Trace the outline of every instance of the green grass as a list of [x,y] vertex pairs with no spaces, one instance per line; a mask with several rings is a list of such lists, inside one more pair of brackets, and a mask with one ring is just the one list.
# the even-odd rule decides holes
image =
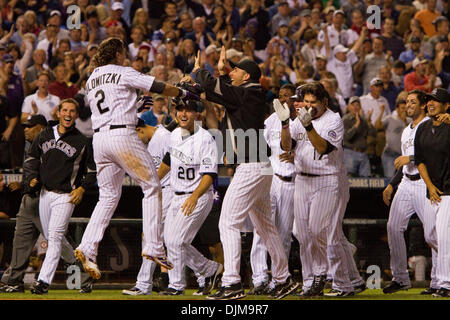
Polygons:
[[[24,293],[16,293],[10,294],[4,293],[0,293],[0,300],[205,300],[205,296],[195,296],[191,294],[196,290],[187,290],[185,296],[161,296],[156,293],[146,296],[130,296],[122,295],[121,290],[95,290],[95,287],[93,292],[89,294],[80,294],[75,290],[50,290],[47,295],[32,295],[28,290]],[[430,296],[423,296],[419,294],[425,288],[414,288],[406,291],[402,291],[392,294],[387,295],[382,293],[382,290],[367,290],[353,297],[337,298],[324,297],[310,298],[302,298],[295,296],[288,296],[283,300],[437,300],[444,299],[448,300],[448,298],[437,298]],[[242,300],[271,300],[266,296],[248,296]]]

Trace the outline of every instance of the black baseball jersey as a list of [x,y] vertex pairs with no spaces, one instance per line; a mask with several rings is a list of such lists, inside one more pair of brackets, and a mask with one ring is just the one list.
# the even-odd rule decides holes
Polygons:
[[38,180],[46,189],[51,191],[70,192],[81,185],[85,190],[91,187],[96,183],[96,170],[95,163],[93,159],[92,145],[89,139],[74,127],[70,128],[65,134],[61,135],[57,132],[57,121],[50,121],[48,127],[41,132],[34,140],[27,155],[24,165],[25,181],[29,182],[32,178],[38,178]]
[[[431,119],[421,124],[417,130],[414,144],[415,164],[419,166],[420,162],[425,164],[433,185],[443,192],[443,195],[450,195],[450,124],[443,123],[438,126],[433,126],[433,121]],[[429,198],[428,190],[427,192],[427,197]]]

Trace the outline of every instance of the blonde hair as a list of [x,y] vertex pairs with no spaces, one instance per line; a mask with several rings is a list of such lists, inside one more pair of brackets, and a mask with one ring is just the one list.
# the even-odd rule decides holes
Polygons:
[[178,52],[180,56],[186,57],[187,53],[185,48],[187,43],[191,43],[194,49],[194,52],[190,55],[195,55],[195,45],[193,40],[191,39],[184,39],[180,45],[179,48],[179,52]]

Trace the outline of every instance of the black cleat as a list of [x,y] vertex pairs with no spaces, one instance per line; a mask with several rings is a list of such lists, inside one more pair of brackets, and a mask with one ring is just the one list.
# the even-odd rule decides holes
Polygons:
[[450,290],[445,288],[442,288],[442,287],[434,293],[431,295],[434,297],[446,297],[446,298],[450,297]]
[[204,290],[203,295],[207,295],[217,288],[218,288],[224,269],[222,264],[219,264],[219,265],[216,271],[212,276],[205,278],[205,286]]
[[408,284],[403,285],[395,281],[392,281],[389,285],[384,288],[383,289],[383,293],[388,294],[394,293],[401,290],[408,290],[412,286]]
[[205,287],[199,287],[198,291],[193,293],[193,295],[197,296],[202,295],[204,295]]
[[240,282],[229,286],[222,286],[217,292],[206,297],[206,299],[211,300],[232,300],[244,298],[246,296],[243,288],[241,283]]
[[358,294],[366,290],[367,288],[365,283],[362,284],[354,287],[354,293],[357,294]]
[[39,294],[39,295],[48,293],[49,284],[46,283],[40,280],[37,280],[32,286],[30,290],[32,294]]
[[79,293],[83,294],[87,294],[92,292],[93,288],[93,283],[91,283],[93,282],[89,283],[81,287],[81,290],[80,288]]
[[247,293],[247,295],[264,295],[268,294],[268,285],[267,283],[263,283],[260,285],[255,287],[254,285]]
[[429,288],[425,290],[420,293],[422,295],[431,295],[437,292],[439,290],[434,288],[433,288]]
[[278,300],[281,299],[285,297],[296,290],[301,285],[293,280],[292,281],[292,277],[288,277],[285,282],[286,283],[276,285],[274,292],[268,297],[271,298]]
[[5,285],[0,287],[0,292],[3,293],[22,293],[26,290],[24,290],[24,285],[22,284],[18,285]]
[[326,283],[326,275],[323,275],[319,276],[314,276],[314,278],[312,286],[310,290],[313,297],[314,296],[321,296],[323,295],[323,291]]
[[332,297],[343,297],[354,296],[355,294],[355,292],[353,291],[344,291],[333,289],[332,289],[327,293],[326,292],[325,296]]
[[167,290],[159,292],[159,295],[173,295],[171,296],[180,295],[184,295],[184,291],[182,290],[177,290],[173,288],[169,287],[168,289],[167,287]]
[[[294,294],[295,296],[302,297],[313,297],[313,294],[311,293],[311,289],[306,289],[308,290],[302,290],[301,292]],[[323,293],[322,294],[323,296]]]

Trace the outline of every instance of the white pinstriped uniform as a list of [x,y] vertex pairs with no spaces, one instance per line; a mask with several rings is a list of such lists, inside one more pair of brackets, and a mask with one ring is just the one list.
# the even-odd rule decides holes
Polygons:
[[272,179],[272,175],[265,174],[270,165],[267,161],[260,163],[243,163],[238,166],[225,195],[222,207],[219,223],[220,235],[224,253],[225,270],[222,279],[222,286],[229,286],[240,282],[241,280],[239,273],[240,268],[241,246],[241,238],[240,231],[248,214],[256,231],[263,239],[271,258],[272,264],[272,279],[277,283],[284,283],[289,276],[288,263],[282,243],[275,225],[273,221],[270,206],[270,201],[267,196],[270,192],[270,187]]
[[[170,138],[170,184],[174,193],[166,218],[164,229],[164,236],[169,260],[173,262],[174,268],[168,272],[169,276],[169,287],[178,290],[184,290],[186,285],[184,267],[188,266],[198,275],[209,277],[215,273],[219,264],[204,257],[191,243],[211,210],[213,203],[213,186],[200,197],[194,210],[188,217],[183,214],[181,207],[185,201],[199,185],[204,173],[217,173],[218,168],[217,161],[217,146],[212,136],[203,128],[196,126],[196,131],[193,135],[183,138],[181,128],[174,129]],[[176,192],[187,192],[188,194],[177,195]]]
[[[281,149],[281,136],[282,124],[275,112],[265,120],[264,138],[271,149],[270,160],[274,174],[270,191],[270,197],[272,216],[281,239],[287,258],[289,258],[291,243],[291,239],[294,217],[293,213],[294,191],[294,180],[287,182],[280,179],[276,174],[285,177],[295,177],[293,164],[280,161],[279,155],[285,152]],[[253,240],[250,258],[252,270],[252,275],[253,285],[256,287],[268,281],[267,266],[267,250],[261,237],[254,231],[253,236]]]
[[[136,89],[149,92],[155,77],[142,74],[129,67],[124,67],[116,65],[107,65],[96,68],[87,81],[86,85],[87,97],[92,113],[92,127],[101,130],[93,135],[94,159],[97,166],[97,177],[99,188],[99,200],[83,235],[82,241],[78,248],[89,258],[95,261],[99,243],[103,237],[104,232],[116,208],[121,195],[122,183],[125,173],[129,175],[141,186],[144,196],[142,201],[143,215],[143,229],[145,245],[143,247],[143,254],[150,256],[165,256],[163,244],[161,220],[161,201],[159,197],[162,192],[153,161],[144,144],[138,137],[135,128],[137,121],[136,99],[137,95]],[[109,125],[126,125],[128,128],[110,129]]]
[[[51,284],[61,257],[62,248],[72,248],[65,237],[70,218],[76,206],[69,202],[71,198],[68,193],[64,193],[49,191],[42,188],[40,193],[39,204],[39,215],[42,227],[44,238],[48,241],[48,245],[44,261],[39,274],[38,279],[48,284]],[[54,125],[53,129],[55,140],[58,141],[60,137],[58,130],[58,125]],[[86,148],[80,152],[78,159],[74,160],[75,165],[80,162],[86,150]],[[78,173],[78,169],[74,169],[72,178],[75,179],[75,175]]]
[[[169,146],[168,142],[170,139],[171,132],[161,125],[160,124],[148,144],[147,149],[153,160],[156,170],[158,170],[164,156],[169,150]],[[140,289],[141,291],[150,293],[152,291],[153,279],[153,274],[157,264],[153,261],[143,258],[142,259],[142,263],[137,278],[136,287]],[[173,195],[170,185],[170,175],[167,175],[160,181],[162,189],[162,225],[164,225],[164,221],[172,199]]]
[[[415,212],[423,224],[425,229],[434,228],[435,223],[435,219],[425,219],[424,211],[426,199],[426,187],[425,182],[421,179],[414,181],[410,180],[406,175],[415,175],[419,174],[417,167],[412,162],[407,165],[403,166],[403,177],[399,185],[391,205],[387,227],[390,252],[390,265],[393,277],[392,280],[404,285],[410,285],[410,281],[407,266],[407,251],[404,237],[404,233],[408,226],[408,221]],[[417,129],[421,123],[430,119],[426,116],[422,121],[413,128],[409,124],[403,131],[401,141],[402,155],[407,156],[414,155],[414,141]],[[432,258],[433,262],[430,287],[439,289],[436,277],[436,260],[437,254],[436,250],[432,249]],[[435,243],[438,239],[434,238],[431,242]]]
[[[295,169],[297,174],[295,182],[294,212],[300,247],[300,255],[302,264],[303,282],[303,289],[308,290],[312,284],[312,276],[326,275],[329,268],[333,277],[333,289],[345,291],[352,291],[353,289],[347,269],[347,264],[343,262],[346,253],[340,233],[341,228],[340,223],[342,219],[336,218],[342,211],[339,207],[342,194],[340,190],[341,181],[340,177],[343,171],[343,153],[342,144],[344,129],[342,121],[339,115],[327,109],[318,119],[311,120],[317,133],[323,138],[331,143],[336,149],[328,154],[320,156],[309,140],[306,131],[298,119],[295,120],[290,129],[292,138],[297,142],[295,152]],[[316,177],[301,176],[301,173],[320,175]]]

